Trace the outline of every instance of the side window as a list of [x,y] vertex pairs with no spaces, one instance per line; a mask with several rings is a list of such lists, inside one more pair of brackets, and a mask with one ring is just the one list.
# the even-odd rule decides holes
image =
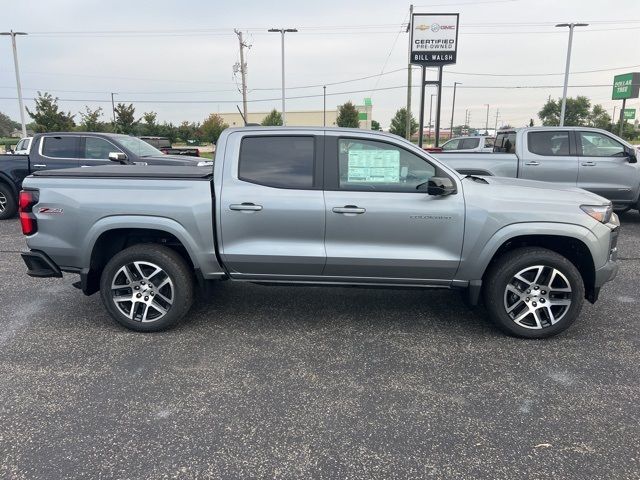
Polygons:
[[443,144],[442,148],[444,151],[449,150],[455,150],[459,148],[459,139],[453,139]]
[[486,137],[484,147],[486,148],[490,148],[494,147],[494,143],[495,139],[491,137]]
[[620,157],[626,155],[625,147],[620,143],[609,137],[603,134],[595,132],[584,131],[579,133],[580,141],[583,156],[598,157]]
[[239,178],[245,181],[278,188],[311,189],[314,185],[314,138],[302,136],[261,136],[257,137],[247,137],[242,140],[240,152],[239,169]]
[[435,175],[436,168],[424,159],[402,148],[382,142],[365,140],[345,139],[339,139],[339,189],[344,190],[356,190],[402,192],[416,192],[417,186],[426,182]]
[[473,149],[478,147],[479,145],[480,139],[478,138],[464,138],[466,139],[462,139],[460,149],[467,150]]
[[570,155],[569,142],[569,132],[547,131],[541,131],[537,132],[528,132],[528,148],[531,153],[543,156],[566,156]]
[[48,157],[57,158],[80,158],[79,151],[79,137],[75,136],[52,136],[41,139],[43,143],[42,148],[42,154]]
[[120,152],[122,151],[109,142],[101,138],[95,137],[85,137],[84,159],[94,159],[107,160],[110,152]]
[[23,150],[25,145],[26,141],[25,139],[21,140],[17,143],[15,150]]

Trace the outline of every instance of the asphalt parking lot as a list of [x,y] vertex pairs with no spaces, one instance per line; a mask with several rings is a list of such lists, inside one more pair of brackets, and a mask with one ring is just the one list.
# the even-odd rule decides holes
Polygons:
[[636,212],[622,215],[619,277],[605,288],[597,305],[586,304],[579,322],[561,336],[546,341],[527,341],[506,337],[486,321],[483,312],[466,309],[455,292],[275,287],[221,284],[194,308],[189,321],[173,331],[153,335],[128,332],[110,320],[97,296],[85,297],[70,285],[77,278],[38,280],[27,277],[18,253],[24,246],[17,219],[0,223],[0,478],[364,478],[636,478],[640,477],[640,215]]

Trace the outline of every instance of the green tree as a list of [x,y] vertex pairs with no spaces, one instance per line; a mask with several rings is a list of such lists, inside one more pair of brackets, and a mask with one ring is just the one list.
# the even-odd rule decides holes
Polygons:
[[375,120],[372,120],[371,125],[371,129],[375,131],[380,131],[382,130],[379,122]]
[[[406,131],[406,125],[407,111],[405,107],[401,107],[403,108],[398,109],[396,113],[391,121],[389,132],[402,137],[405,137]],[[419,126],[413,115],[411,115],[410,122],[410,131],[411,135],[417,132]]]
[[595,104],[592,109],[589,116],[589,121],[588,125],[596,128],[605,129],[609,128],[611,124],[611,118],[604,108],[599,104]]
[[153,112],[147,112],[143,113],[142,118],[143,122],[141,125],[141,131],[142,135],[151,136],[155,136],[159,135],[158,130],[159,125],[156,123],[157,119],[157,113],[152,111]]
[[283,126],[283,121],[281,113],[274,109],[266,116],[265,116],[261,123],[262,126]]
[[104,131],[104,123],[99,120],[102,115],[103,107],[99,107],[93,111],[89,106],[85,106],[85,112],[79,112],[81,119],[79,127],[80,131],[95,132],[99,132]]
[[0,112],[0,137],[8,137],[14,129],[18,129],[21,128],[21,124],[12,120],[11,118],[4,113]]
[[344,104],[338,107],[338,113],[336,122],[339,127],[354,128],[359,128],[359,115],[358,111],[355,106],[350,100]]
[[202,130],[202,135],[204,140],[215,144],[223,130],[229,127],[224,121],[220,115],[215,114],[211,114],[202,124],[201,128]]
[[135,109],[132,104],[126,105],[119,102],[115,108],[116,119],[115,126],[117,132],[122,133],[129,134],[133,133],[135,127],[138,122],[135,119]]
[[178,138],[178,128],[170,122],[164,122],[161,124],[155,124],[154,134],[162,137],[166,137],[173,144]]
[[[568,97],[566,101],[565,118],[565,125],[570,126],[580,126],[585,125],[589,122],[591,104],[589,99],[583,95],[576,97]],[[555,100],[549,99],[538,114],[544,126],[558,126],[559,124],[562,99]]]
[[36,125],[35,131],[39,133],[57,131],[71,131],[75,125],[73,118],[74,116],[69,112],[65,113],[59,110],[58,103],[58,98],[46,92],[43,94],[38,91],[38,98],[35,99],[35,111],[31,111],[27,108],[27,112],[33,119]]
[[195,140],[195,132],[199,126],[199,124],[191,123],[187,121],[183,121],[177,128],[177,136],[186,143],[191,140]]

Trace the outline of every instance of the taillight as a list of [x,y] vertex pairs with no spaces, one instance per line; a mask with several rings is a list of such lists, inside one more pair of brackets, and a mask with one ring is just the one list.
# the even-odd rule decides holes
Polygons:
[[195,151],[195,156],[200,157],[200,153],[199,149],[196,148]]
[[33,207],[39,200],[38,192],[33,190],[22,190],[19,195],[19,216],[23,234],[26,235],[31,235],[37,232],[37,221],[35,216],[33,213]]

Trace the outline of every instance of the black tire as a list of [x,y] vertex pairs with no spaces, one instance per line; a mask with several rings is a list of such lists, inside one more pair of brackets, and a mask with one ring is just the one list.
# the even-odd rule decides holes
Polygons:
[[18,210],[17,205],[17,201],[15,197],[12,189],[7,185],[3,183],[0,183],[0,220],[8,219],[14,217]]
[[[562,255],[547,249],[536,247],[526,247],[510,251],[495,261],[485,276],[483,290],[485,305],[494,323],[506,333],[514,336],[533,339],[550,337],[567,329],[579,316],[584,300],[585,292],[583,279],[574,264]],[[521,281],[515,275],[524,272],[529,277],[519,276],[527,281]],[[540,278],[527,287],[527,282],[534,280],[537,274]],[[571,301],[568,306],[554,305]],[[546,283],[557,286],[551,288],[545,287]],[[559,291],[570,287],[570,292]],[[507,308],[514,308],[510,315]],[[545,266],[541,271],[537,266]],[[562,275],[554,274],[554,269]],[[525,316],[515,323],[521,315]],[[559,287],[568,283],[567,287]]]
[[[112,258],[105,267],[101,275],[100,290],[102,300],[109,314],[120,324],[130,329],[143,332],[152,332],[165,330],[174,326],[187,314],[194,300],[194,283],[192,271],[183,258],[173,250],[167,247],[155,244],[138,244],[121,251]],[[115,302],[114,296],[124,298],[130,294],[133,301]],[[154,276],[145,277],[153,272],[154,266],[162,270]],[[126,266],[134,266],[125,273],[122,269]],[[162,298],[172,299],[171,303],[165,302]],[[166,285],[162,286],[166,279],[170,279]],[[133,262],[143,262],[136,266]],[[165,309],[164,315],[159,309]],[[127,310],[131,315],[124,314]]]

